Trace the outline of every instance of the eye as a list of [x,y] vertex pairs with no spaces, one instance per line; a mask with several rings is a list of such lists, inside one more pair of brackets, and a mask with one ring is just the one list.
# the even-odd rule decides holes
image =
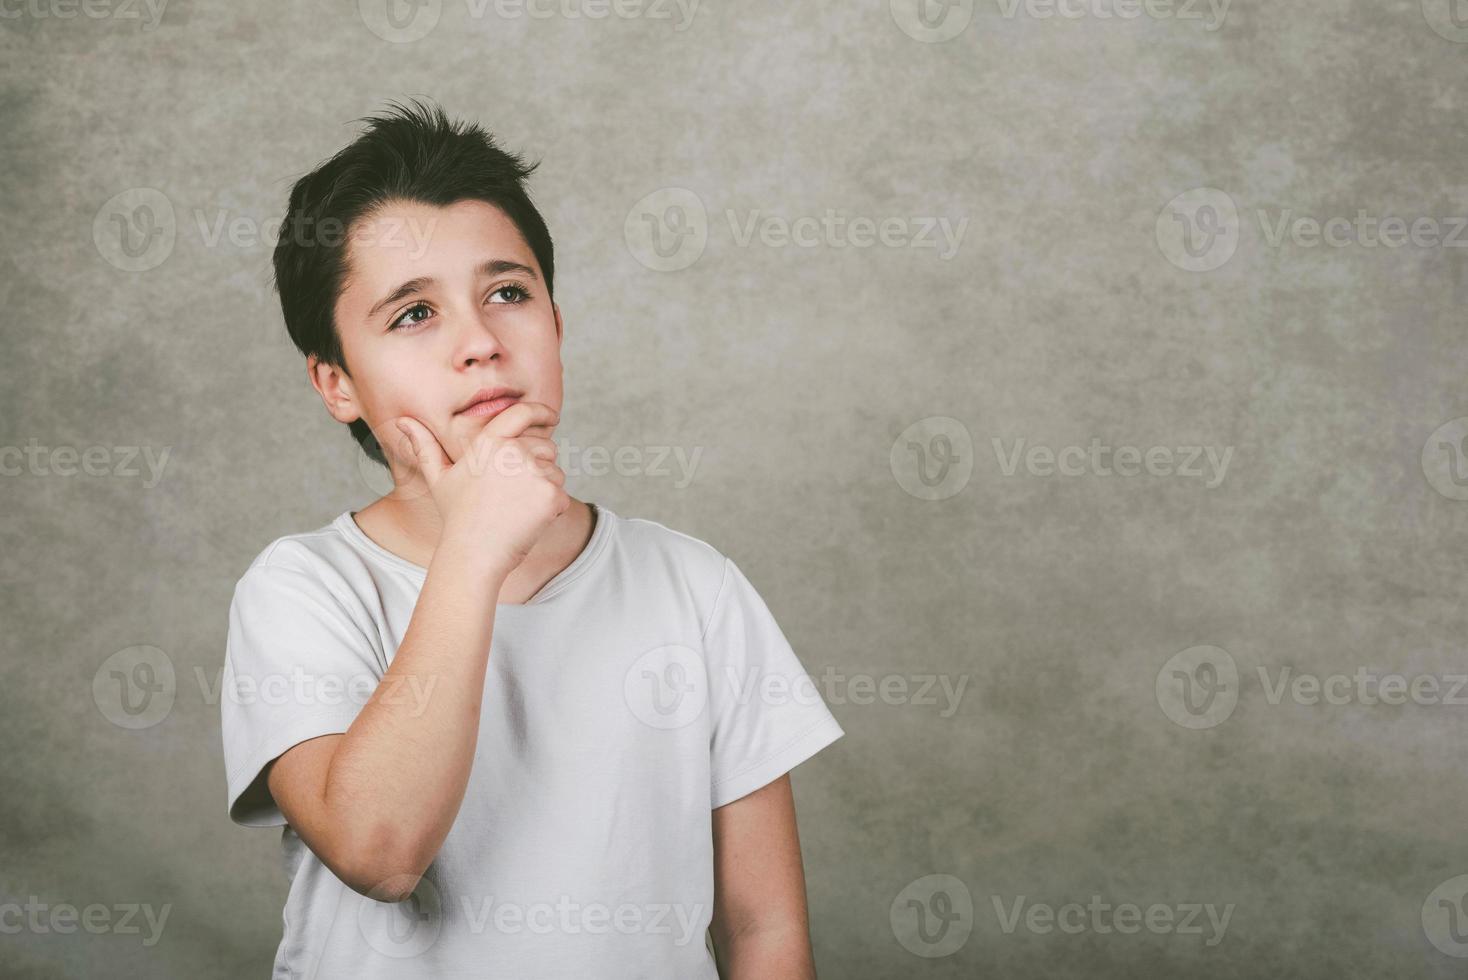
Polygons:
[[503,301],[516,306],[530,299],[530,293],[520,283],[507,283],[498,287],[490,294],[491,298],[507,292],[513,294],[516,298]]
[[[423,303],[415,303],[407,309],[389,325],[389,331],[396,330],[423,322],[427,315],[431,315],[432,311],[430,307]],[[423,311],[424,317],[409,317],[416,311]]]

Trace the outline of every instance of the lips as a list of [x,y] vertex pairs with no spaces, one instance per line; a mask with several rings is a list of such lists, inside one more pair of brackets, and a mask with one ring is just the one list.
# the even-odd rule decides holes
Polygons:
[[497,387],[481,389],[455,412],[455,416],[478,417],[491,416],[496,414],[522,398],[524,394],[511,388]]

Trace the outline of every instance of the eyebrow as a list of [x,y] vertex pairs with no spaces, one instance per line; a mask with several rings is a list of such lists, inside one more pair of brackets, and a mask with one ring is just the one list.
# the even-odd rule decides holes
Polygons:
[[[367,319],[373,320],[381,309],[408,296],[421,291],[437,282],[433,277],[417,277],[401,284],[374,305],[367,314]],[[532,279],[538,279],[534,270],[521,263],[503,259],[493,259],[485,262],[476,269],[476,275],[487,277],[497,276],[509,272],[518,273]]]

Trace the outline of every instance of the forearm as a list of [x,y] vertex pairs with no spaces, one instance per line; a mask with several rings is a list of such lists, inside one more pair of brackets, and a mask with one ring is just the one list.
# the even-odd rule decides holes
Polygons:
[[816,976],[808,933],[799,927],[783,927],[750,928],[731,935],[714,934],[714,942],[721,980],[815,980]]
[[352,834],[364,853],[380,861],[384,874],[421,874],[439,850],[461,807],[476,749],[488,657],[493,635],[495,603],[507,572],[446,532],[444,544],[435,552],[409,624],[389,669],[342,739],[332,759],[324,791],[325,803],[346,833]]

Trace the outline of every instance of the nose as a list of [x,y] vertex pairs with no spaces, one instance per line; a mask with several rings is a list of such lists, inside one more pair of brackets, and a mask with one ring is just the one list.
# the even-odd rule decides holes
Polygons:
[[502,358],[507,351],[486,318],[469,313],[460,316],[455,342],[454,363],[457,368],[467,368],[479,363]]

